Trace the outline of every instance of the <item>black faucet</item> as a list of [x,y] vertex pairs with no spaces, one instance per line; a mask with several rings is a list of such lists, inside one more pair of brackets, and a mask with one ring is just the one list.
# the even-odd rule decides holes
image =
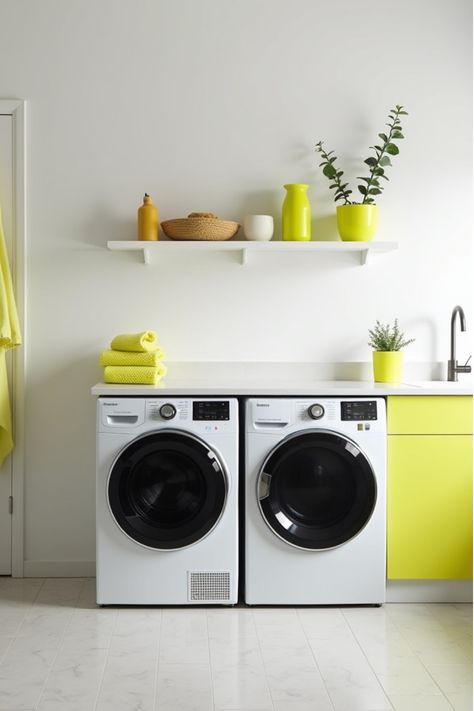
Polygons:
[[468,363],[471,357],[470,355],[465,365],[458,366],[455,353],[456,347],[456,339],[455,332],[456,316],[459,315],[461,331],[466,331],[465,315],[461,306],[457,305],[453,310],[451,320],[451,347],[450,360],[448,360],[448,373],[447,377],[448,381],[458,381],[458,373],[471,373],[471,367]]

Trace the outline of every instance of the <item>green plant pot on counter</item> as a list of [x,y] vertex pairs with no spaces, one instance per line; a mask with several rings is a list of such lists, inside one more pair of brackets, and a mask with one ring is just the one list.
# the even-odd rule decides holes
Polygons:
[[377,205],[365,204],[338,205],[336,209],[337,217],[337,228],[342,241],[369,241],[373,239],[377,228],[378,220],[378,209]]
[[373,356],[374,381],[385,383],[400,383],[402,379],[403,365],[403,352],[400,350],[414,341],[416,339],[405,339],[404,333],[400,329],[396,318],[393,325],[387,324],[382,324],[378,319],[373,329],[369,329],[369,341],[368,345],[374,349]]

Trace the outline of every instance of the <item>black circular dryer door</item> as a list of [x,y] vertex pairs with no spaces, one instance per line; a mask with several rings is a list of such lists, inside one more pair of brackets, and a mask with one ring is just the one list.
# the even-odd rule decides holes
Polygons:
[[186,547],[204,538],[215,526],[224,510],[227,494],[227,475],[215,452],[198,438],[192,435],[171,430],[164,430],[145,435],[133,441],[120,453],[111,470],[108,482],[108,499],[111,511],[120,528],[132,539],[145,546],[162,550],[173,550]]
[[302,549],[319,550],[337,547],[357,535],[370,519],[376,502],[377,492],[375,477],[370,463],[355,443],[341,435],[325,431],[309,431],[291,436],[281,442],[269,455],[258,476],[257,492],[260,509],[265,520],[275,534],[288,543]]

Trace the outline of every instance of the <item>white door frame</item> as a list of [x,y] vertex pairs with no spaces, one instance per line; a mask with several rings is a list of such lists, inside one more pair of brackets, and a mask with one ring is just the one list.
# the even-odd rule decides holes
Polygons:
[[15,295],[18,314],[22,330],[23,346],[13,349],[12,356],[13,374],[12,391],[14,395],[12,406],[12,419],[15,444],[12,454],[12,491],[13,501],[12,524],[12,577],[23,577],[24,557],[24,445],[26,342],[26,173],[26,101],[17,99],[0,99],[0,114],[12,116],[13,127],[13,245],[12,275],[15,286]]

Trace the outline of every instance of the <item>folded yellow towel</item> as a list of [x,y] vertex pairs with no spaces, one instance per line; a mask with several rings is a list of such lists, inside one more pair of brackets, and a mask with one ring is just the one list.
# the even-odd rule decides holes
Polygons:
[[100,358],[100,365],[104,366],[157,366],[165,357],[164,349],[158,348],[155,351],[141,352],[108,350],[101,353]]
[[139,366],[106,366],[104,369],[104,383],[134,384],[139,384],[156,385],[161,378],[168,372],[165,365],[161,364],[155,367]]
[[150,330],[132,334],[120,334],[113,339],[110,345],[111,349],[115,350],[124,351],[143,352],[155,350],[157,347],[156,343],[157,335],[155,331]]

